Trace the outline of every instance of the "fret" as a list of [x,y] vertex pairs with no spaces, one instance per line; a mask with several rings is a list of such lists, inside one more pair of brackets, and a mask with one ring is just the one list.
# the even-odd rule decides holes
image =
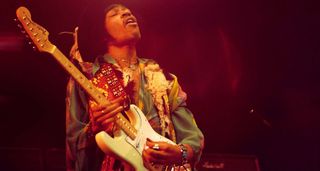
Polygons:
[[137,135],[137,131],[129,122],[123,115],[119,114],[117,114],[116,117],[115,123],[116,122],[118,126],[120,126],[122,130],[124,130],[129,137],[133,140],[135,139]]
[[59,49],[56,48],[53,52],[53,55],[55,58],[66,70],[77,82],[97,103],[101,102],[106,103],[106,100],[102,101],[101,99],[104,99],[101,97],[104,97],[100,92],[95,89],[93,84],[74,66],[62,53]]

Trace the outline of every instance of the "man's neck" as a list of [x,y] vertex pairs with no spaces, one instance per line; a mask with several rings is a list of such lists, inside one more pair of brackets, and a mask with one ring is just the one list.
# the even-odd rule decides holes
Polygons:
[[126,66],[122,66],[125,65],[129,65],[135,63],[136,63],[137,59],[136,51],[136,47],[134,46],[119,46],[109,45],[108,48],[108,54],[112,57],[123,67],[128,67]]

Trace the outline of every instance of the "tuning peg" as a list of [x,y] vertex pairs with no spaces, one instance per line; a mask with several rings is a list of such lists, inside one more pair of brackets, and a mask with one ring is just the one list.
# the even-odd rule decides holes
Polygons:
[[36,47],[34,46],[32,46],[32,48],[35,52],[36,51]]
[[21,24],[17,24],[18,27],[22,29],[22,28]]
[[14,22],[18,22],[18,21],[15,17],[13,20]]
[[34,44],[30,41],[28,41],[28,44],[30,45]]
[[25,30],[21,30],[21,33],[26,34],[26,31]]

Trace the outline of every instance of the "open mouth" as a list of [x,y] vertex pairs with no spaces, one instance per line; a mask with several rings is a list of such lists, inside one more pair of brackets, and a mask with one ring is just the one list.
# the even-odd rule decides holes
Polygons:
[[135,18],[134,17],[130,17],[125,20],[125,25],[137,25],[137,22]]

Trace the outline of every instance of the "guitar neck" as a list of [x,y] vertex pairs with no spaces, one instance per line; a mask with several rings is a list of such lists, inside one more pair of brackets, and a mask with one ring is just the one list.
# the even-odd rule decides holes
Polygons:
[[[55,46],[54,47],[51,53],[53,56],[58,62],[72,77],[98,104],[106,104],[110,103],[104,95],[98,91],[95,87],[77,67],[75,67],[73,63]],[[136,138],[137,131],[124,116],[119,113],[119,114],[116,115],[115,119],[115,123],[132,139]]]
[[[51,54],[60,64],[74,79],[93,99],[96,102],[101,105],[106,105],[110,103],[104,95],[98,91],[95,87],[73,64],[57,47],[50,42],[48,38],[49,32],[44,28],[36,23],[32,21],[30,11],[26,8],[22,6],[17,9],[16,13],[18,20],[21,24],[19,27],[24,29],[24,31],[33,42],[37,48],[40,52],[47,52]],[[117,113],[116,118],[116,124],[129,136],[133,139],[137,131],[123,115]]]
[[52,52],[53,57],[57,60],[60,65],[69,73],[72,77],[88,94],[99,104],[107,104],[109,103],[105,97],[104,98],[103,94],[98,91],[91,82],[87,79],[85,75],[80,72],[78,68],[74,66],[74,65],[59,49],[55,47]]

